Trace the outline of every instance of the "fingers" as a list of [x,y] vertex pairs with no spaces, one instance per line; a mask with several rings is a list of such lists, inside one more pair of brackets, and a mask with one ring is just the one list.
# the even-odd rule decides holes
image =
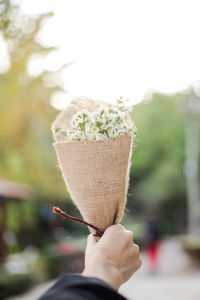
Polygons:
[[117,224],[109,226],[105,231],[104,234],[109,234],[107,233],[112,234],[113,232],[113,234],[117,232],[120,232],[125,230],[124,226],[123,226],[120,224]]
[[138,270],[142,265],[142,260],[139,256],[138,265]]
[[111,244],[116,244],[117,242],[118,247],[123,248],[128,247],[133,241],[133,234],[132,232],[127,230],[120,224],[116,224],[109,227],[105,230],[104,234],[100,240],[99,243],[104,245],[108,243]]
[[130,242],[133,243],[133,232],[128,230],[125,230],[126,238],[127,242],[130,243]]
[[124,231],[124,227],[123,226],[119,224],[114,224],[116,225],[112,225],[107,228],[104,233],[99,242],[99,244],[107,244],[109,242],[110,244],[113,240],[113,242],[117,239],[119,239],[119,234],[120,236],[123,231]]
[[141,266],[142,265],[142,261],[140,257],[140,250],[138,245],[134,243],[132,243],[132,245],[129,249],[129,254],[132,262],[133,260],[134,262],[134,270],[135,268],[134,272],[138,270]]
[[114,224],[116,225],[112,225],[108,227],[105,231],[103,236],[105,236],[109,234],[109,235],[113,235],[117,233],[120,233],[125,235],[133,240],[133,233],[130,231],[125,229],[123,225],[119,224]]
[[139,255],[140,249],[138,245],[134,243],[133,244],[133,248],[135,253]]
[[134,243],[131,243],[127,249],[128,252],[129,250],[129,253],[135,257],[139,257],[140,253],[140,250],[138,245]]

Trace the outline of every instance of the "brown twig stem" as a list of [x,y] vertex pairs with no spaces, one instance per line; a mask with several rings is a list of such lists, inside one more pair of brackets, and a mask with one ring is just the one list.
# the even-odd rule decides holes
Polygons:
[[102,231],[98,228],[92,224],[89,223],[81,219],[71,216],[65,212],[63,212],[59,207],[55,207],[54,205],[53,210],[54,213],[64,217],[70,220],[84,224],[89,227],[95,230],[97,232],[93,235],[99,237],[101,237],[102,236],[104,232]]

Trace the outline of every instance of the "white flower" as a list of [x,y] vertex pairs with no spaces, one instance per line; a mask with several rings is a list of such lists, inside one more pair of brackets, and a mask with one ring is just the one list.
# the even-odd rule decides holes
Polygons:
[[136,132],[136,128],[135,125],[127,122],[127,115],[128,111],[123,102],[122,98],[119,98],[115,106],[111,105],[105,106],[99,108],[95,111],[90,113],[85,109],[75,114],[71,121],[72,130],[62,130],[62,128],[58,128],[54,131],[58,134],[62,134],[66,136],[70,140],[80,141],[83,140],[102,140],[120,135],[126,133],[130,134],[134,136]]

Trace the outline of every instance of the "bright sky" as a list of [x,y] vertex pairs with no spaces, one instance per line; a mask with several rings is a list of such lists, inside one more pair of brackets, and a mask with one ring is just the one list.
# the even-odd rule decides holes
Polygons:
[[[135,103],[141,100],[145,93],[153,89],[163,92],[170,93],[187,88],[191,83],[200,79],[200,0],[194,0],[74,0],[24,0],[21,7],[23,12],[30,14],[35,14],[49,10],[53,10],[56,16],[43,27],[40,37],[45,45],[58,45],[61,50],[49,56],[45,63],[45,67],[49,70],[57,70],[62,63],[75,62],[65,70],[62,75],[66,89],[69,93],[67,97],[74,95],[83,95],[103,100],[111,101],[121,95]],[[66,95],[62,98],[66,101]]]

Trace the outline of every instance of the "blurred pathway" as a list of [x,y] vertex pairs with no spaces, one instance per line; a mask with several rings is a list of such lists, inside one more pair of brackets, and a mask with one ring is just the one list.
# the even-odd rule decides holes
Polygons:
[[149,299],[158,300],[200,300],[200,271],[196,270],[190,258],[183,250],[178,239],[176,238],[171,238],[164,241],[161,246],[159,255],[157,272],[155,274],[151,274],[149,269],[148,258],[146,254],[142,253],[143,264],[140,270],[125,284],[121,287],[120,292],[131,300],[151,300]]
[[125,284],[121,287],[120,292],[130,300],[152,300],[150,299],[157,300],[200,300],[200,273],[188,276],[136,276],[131,279]]
[[[182,249],[177,238],[170,238],[163,242],[160,249],[159,262],[157,271],[154,275],[149,273],[148,260],[146,254],[142,253],[143,264],[140,270],[125,284],[121,287],[120,292],[130,300],[200,300],[200,271],[195,270],[195,268],[190,259]],[[47,282],[49,283],[42,284],[36,287],[31,291],[24,295],[12,298],[9,300],[35,300],[51,286],[53,282]]]
[[21,295],[14,297],[9,298],[9,300],[37,300],[51,285],[55,282],[53,281],[48,281],[50,282],[46,282],[42,284],[38,285],[32,289],[28,292],[23,295]]

